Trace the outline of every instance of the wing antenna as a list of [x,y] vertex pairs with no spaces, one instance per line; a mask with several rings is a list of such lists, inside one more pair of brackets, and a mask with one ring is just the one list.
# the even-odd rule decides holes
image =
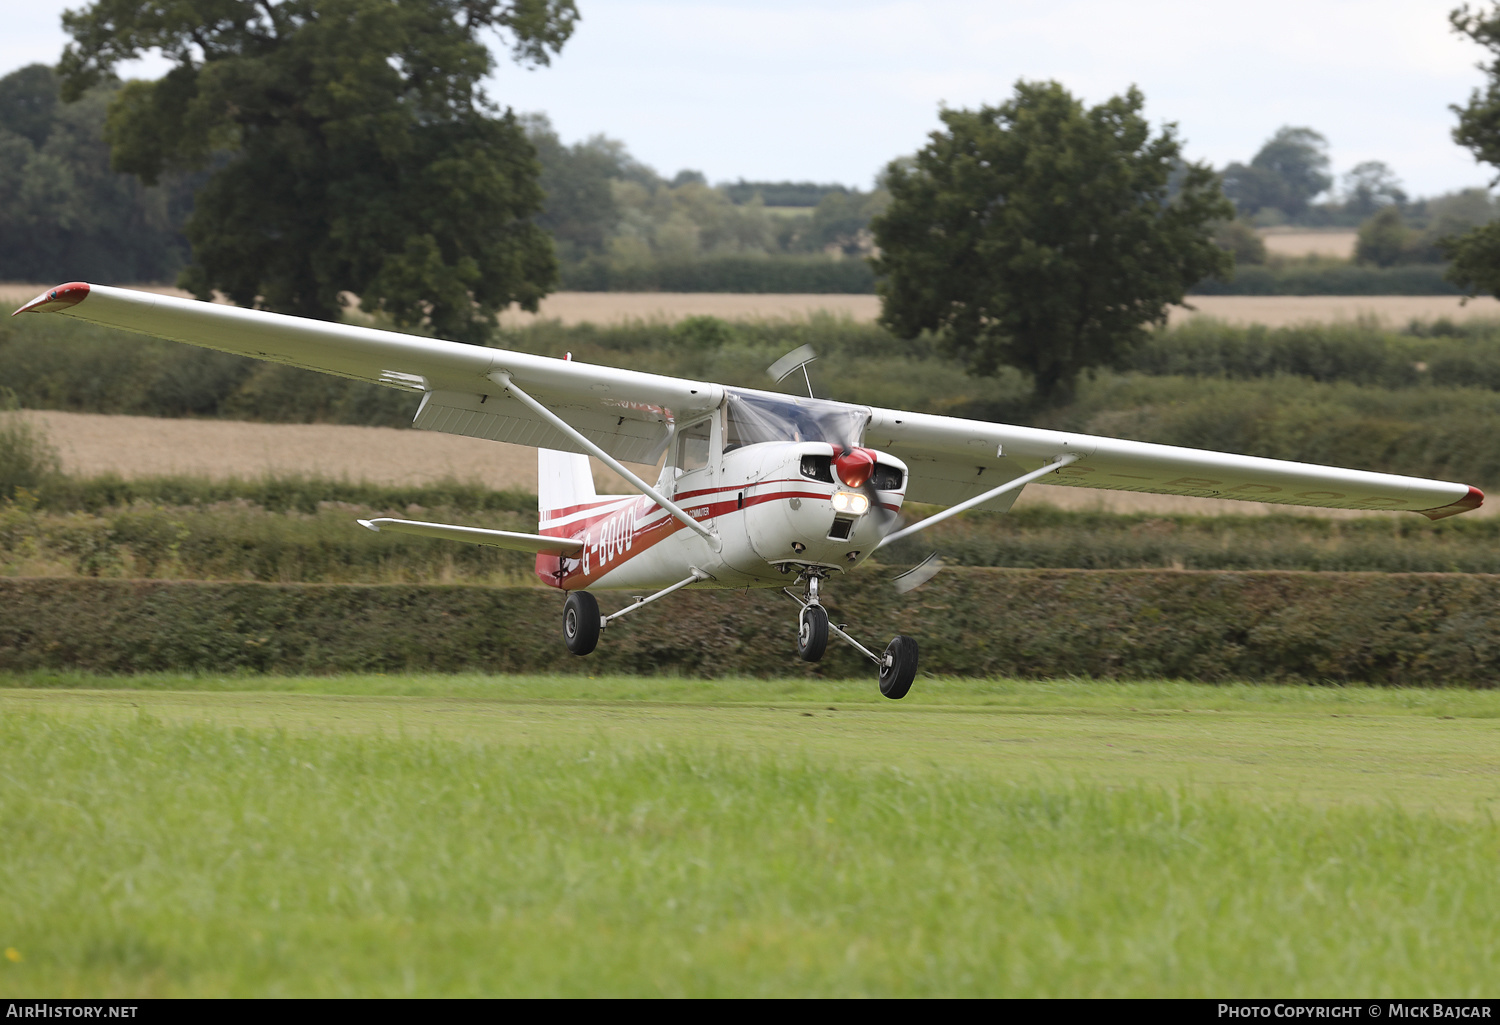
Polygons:
[[768,375],[778,383],[798,370],[802,371],[808,392],[809,398],[815,398],[806,366],[819,357],[810,345],[804,344],[789,352],[772,364],[767,370]]

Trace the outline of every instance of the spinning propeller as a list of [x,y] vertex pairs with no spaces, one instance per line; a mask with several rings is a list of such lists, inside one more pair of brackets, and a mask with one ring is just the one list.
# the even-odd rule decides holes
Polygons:
[[[891,521],[900,518],[900,514],[881,503],[874,481],[874,474],[877,464],[877,452],[856,444],[854,438],[839,438],[830,442],[834,448],[832,467],[836,479],[849,489],[858,489],[868,501],[868,515],[878,517],[883,535],[891,532]],[[819,357],[810,345],[804,344],[782,356],[767,368],[768,375],[778,383],[800,370],[804,378],[809,398],[815,398],[806,366]],[[915,589],[930,580],[942,569],[943,563],[937,551],[933,549],[920,563],[895,577],[892,584],[899,593],[905,593]]]

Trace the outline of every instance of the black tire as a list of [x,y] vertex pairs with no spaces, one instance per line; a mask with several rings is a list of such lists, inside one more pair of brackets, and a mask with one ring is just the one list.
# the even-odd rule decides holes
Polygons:
[[585,591],[574,591],[568,596],[564,610],[563,634],[566,645],[572,654],[582,657],[589,654],[597,647],[602,627],[599,606],[595,597]]
[[915,677],[918,664],[918,644],[912,637],[898,634],[888,646],[879,672],[879,684],[882,695],[889,699],[901,699],[907,694]]
[[797,644],[797,653],[802,660],[812,663],[818,662],[823,657],[827,647],[829,631],[827,612],[819,605],[806,606],[799,618]]

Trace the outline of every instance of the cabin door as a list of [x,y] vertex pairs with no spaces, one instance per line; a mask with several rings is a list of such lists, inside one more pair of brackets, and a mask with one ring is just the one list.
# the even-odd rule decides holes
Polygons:
[[[717,493],[721,466],[722,440],[721,416],[716,415],[695,422],[678,430],[674,440],[673,463],[675,478],[673,493],[674,501],[691,513],[702,507],[709,507],[721,499]],[[714,517],[693,515],[707,526],[714,527]]]

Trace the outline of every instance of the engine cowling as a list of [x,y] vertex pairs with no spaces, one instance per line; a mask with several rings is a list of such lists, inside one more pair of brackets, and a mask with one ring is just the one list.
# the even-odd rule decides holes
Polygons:
[[[754,553],[765,564],[807,564],[847,570],[867,558],[890,528],[904,498],[906,465],[898,459],[866,448],[844,452],[826,443],[773,443],[754,446],[761,462],[756,476],[760,482],[747,490],[744,525]],[[839,467],[839,456],[851,456]]]

